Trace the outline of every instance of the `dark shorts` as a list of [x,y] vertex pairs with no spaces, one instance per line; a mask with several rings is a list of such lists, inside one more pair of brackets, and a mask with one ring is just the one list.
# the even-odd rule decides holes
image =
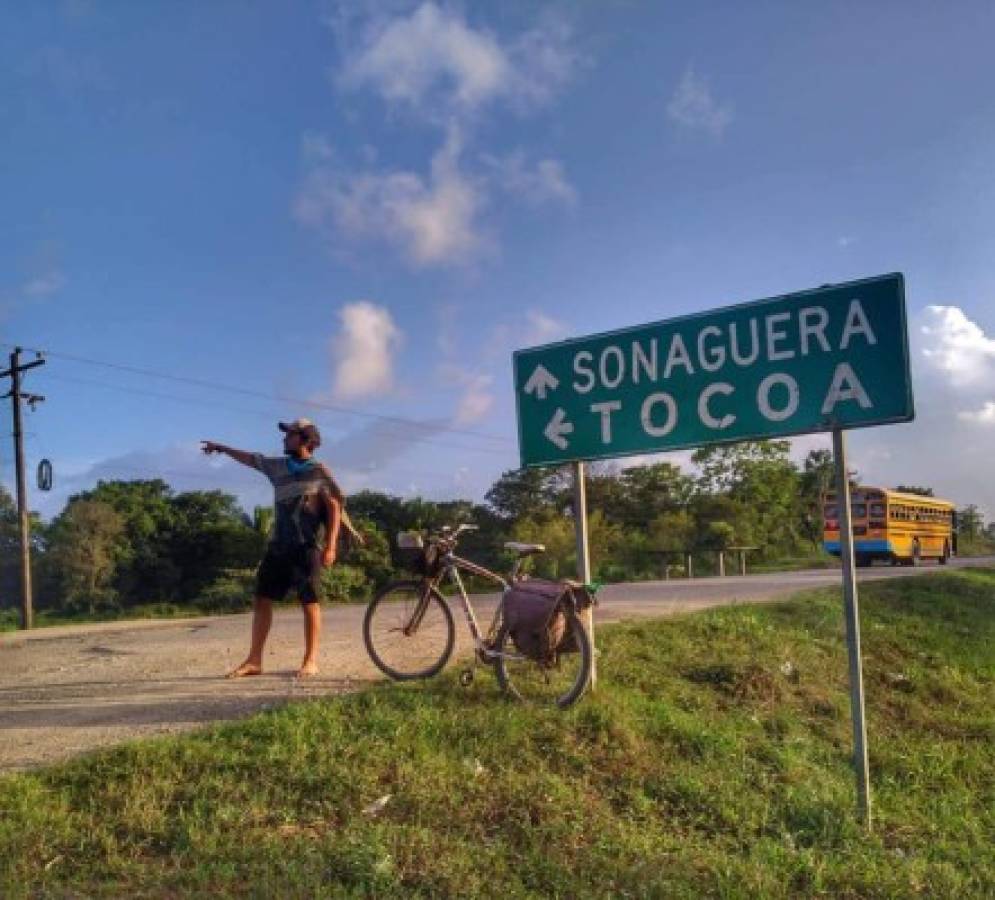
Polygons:
[[257,571],[256,582],[256,596],[263,597],[273,600],[282,600],[291,588],[296,589],[299,601],[304,604],[318,602],[320,595],[320,586],[322,566],[321,562],[322,552],[314,547],[295,547],[285,548],[277,546],[270,546]]

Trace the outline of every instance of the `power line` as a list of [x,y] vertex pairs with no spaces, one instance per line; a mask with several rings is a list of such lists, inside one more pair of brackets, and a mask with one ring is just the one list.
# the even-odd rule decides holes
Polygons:
[[[112,462],[108,465],[111,470],[142,476],[142,480],[154,480],[161,476],[166,480],[170,477],[177,479],[190,479],[218,483],[217,476],[204,472],[200,473],[181,469],[157,469],[153,470]],[[235,478],[224,483],[217,489],[222,491],[246,489],[256,487],[266,491],[269,487],[264,477],[254,478]],[[391,474],[395,475],[440,478],[448,478],[452,474],[427,470],[405,468],[391,470]],[[114,474],[107,472],[95,473],[91,471],[84,471],[70,477],[86,481],[115,480]],[[360,474],[369,475],[377,474],[378,470],[361,472]],[[351,496],[364,490],[360,487],[359,491],[352,491]]]
[[[367,412],[354,408],[263,392],[198,378],[183,376],[54,351],[35,348],[23,348],[41,354],[83,364],[97,366],[144,376],[173,381],[198,387],[263,398],[274,402],[299,404],[341,414],[352,415],[370,419],[389,422],[404,426],[424,429],[430,427],[434,430],[467,435],[506,444],[512,443],[511,439],[501,435],[452,426],[427,426],[415,420]],[[14,346],[5,342],[0,342],[0,346]]]
[[60,375],[49,372],[45,377],[64,382],[101,388],[121,392],[180,402],[192,405],[222,408],[228,411],[254,415],[263,418],[272,419],[271,415],[262,412],[258,409],[252,409],[234,406],[215,400],[208,400],[197,398],[191,398],[155,391],[71,376]]
[[[153,479],[159,476],[172,476],[176,478],[187,478],[218,483],[218,477],[212,473],[180,469],[145,468],[120,464],[112,460],[107,464],[111,469],[140,475],[147,479]],[[352,475],[369,477],[379,475],[426,477],[436,479],[451,479],[456,470],[440,471],[405,466],[401,468],[391,466],[390,468],[345,469]],[[218,489],[237,489],[257,486],[266,487],[266,480],[260,476],[252,477],[230,479]],[[25,438],[37,445],[35,449],[41,457],[50,457],[47,448],[39,432],[23,432]],[[111,473],[93,473],[91,469],[78,472],[70,478],[111,479],[115,476]],[[234,463],[226,464],[222,465],[238,465]]]
[[[294,402],[379,421],[402,430],[387,432],[384,437],[409,437],[415,442],[447,447],[464,452],[505,455],[506,451],[493,447],[468,446],[427,436],[438,431],[494,441],[507,441],[500,436],[472,430],[439,426],[413,420],[364,412],[313,401],[304,401],[197,379],[54,352],[49,355],[69,361],[196,386],[227,391],[261,399],[273,404]],[[47,376],[57,380],[186,404],[220,408],[233,412],[268,418],[259,408],[236,407],[222,401],[189,397],[47,372]],[[361,477],[384,475],[407,478],[451,480],[456,470],[434,471],[391,466],[374,469],[355,469],[349,470]],[[111,469],[150,478],[161,477],[218,482],[212,474],[173,469],[152,470],[112,463]],[[236,479],[221,485],[222,489],[243,490],[258,483],[252,479]],[[90,473],[83,471],[73,477],[95,479],[115,477],[110,473]],[[37,440],[44,456],[45,449],[39,435],[35,433],[29,436]],[[1,341],[0,346],[13,346]],[[33,351],[40,355],[49,351]]]
[[[233,406],[221,401],[187,397],[144,389],[69,376],[47,373],[46,377],[61,381],[96,387],[143,396],[147,396],[186,404],[219,408],[232,412],[242,413],[269,419],[270,415],[259,410]],[[421,437],[416,435],[412,438],[419,443],[436,445],[473,453],[484,453],[505,456],[506,451],[491,447],[478,447],[438,440],[430,437]],[[387,436],[409,437],[410,432],[388,432]],[[435,427],[421,423],[419,427],[426,431],[434,431]],[[411,422],[412,426],[419,423]]]

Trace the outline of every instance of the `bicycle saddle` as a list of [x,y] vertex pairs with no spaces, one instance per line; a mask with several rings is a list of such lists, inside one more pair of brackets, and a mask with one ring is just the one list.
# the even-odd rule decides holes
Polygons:
[[537,554],[544,553],[546,549],[543,544],[531,543],[523,543],[515,541],[511,541],[504,544],[505,549],[511,550],[516,553],[521,557]]

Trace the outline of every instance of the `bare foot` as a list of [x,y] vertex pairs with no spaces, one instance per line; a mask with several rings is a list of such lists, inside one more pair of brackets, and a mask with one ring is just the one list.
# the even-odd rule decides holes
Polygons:
[[260,665],[246,661],[230,672],[225,676],[229,679],[241,678],[244,677],[257,676],[262,674],[262,667]]
[[296,678],[301,679],[312,677],[320,673],[316,662],[304,662],[298,670],[296,674]]

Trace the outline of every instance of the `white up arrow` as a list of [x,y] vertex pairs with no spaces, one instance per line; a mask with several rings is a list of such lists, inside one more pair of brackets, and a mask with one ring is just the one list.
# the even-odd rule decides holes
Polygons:
[[546,396],[547,390],[555,390],[559,383],[558,379],[547,369],[540,362],[524,386],[524,392],[527,394],[531,393],[536,395],[539,400],[544,400]]
[[547,425],[544,430],[544,435],[561,450],[567,449],[568,444],[567,440],[562,435],[573,433],[575,425],[565,420],[566,414],[562,408],[557,408],[555,413]]

